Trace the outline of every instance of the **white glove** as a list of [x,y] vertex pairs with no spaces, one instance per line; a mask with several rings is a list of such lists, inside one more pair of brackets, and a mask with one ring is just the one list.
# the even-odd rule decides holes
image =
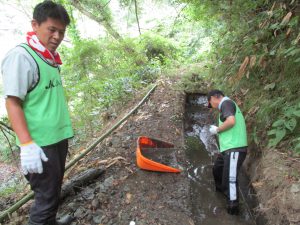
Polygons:
[[48,159],[45,154],[44,152],[36,143],[32,142],[31,143],[23,145],[20,146],[21,150],[20,156],[21,160],[21,165],[23,173],[26,175],[29,173],[37,173],[41,174],[43,172],[42,161],[46,162]]
[[209,131],[210,133],[215,135],[216,134],[218,133],[218,127],[214,125],[210,125]]

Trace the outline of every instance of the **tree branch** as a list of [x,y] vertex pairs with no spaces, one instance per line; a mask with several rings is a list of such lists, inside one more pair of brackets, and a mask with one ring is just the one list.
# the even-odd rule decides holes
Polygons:
[[0,121],[0,125],[4,126],[6,129],[13,131],[13,129],[4,123],[5,122]]
[[83,14],[89,18],[95,21],[101,25],[105,27],[106,31],[114,38],[119,41],[123,40],[119,33],[115,30],[114,29],[108,21],[103,17],[98,17],[93,14],[87,10],[81,5],[79,0],[70,0],[70,3]]

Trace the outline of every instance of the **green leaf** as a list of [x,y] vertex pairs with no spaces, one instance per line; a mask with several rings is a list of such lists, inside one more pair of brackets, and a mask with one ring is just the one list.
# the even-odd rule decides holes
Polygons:
[[300,58],[297,58],[297,59],[293,61],[296,63],[300,62]]
[[296,48],[298,49],[295,49],[291,51],[287,54],[285,55],[288,56],[293,56],[299,53],[300,53],[300,48]]
[[293,114],[298,117],[300,117],[300,110],[296,110],[298,111],[293,111]]
[[283,125],[285,121],[282,119],[280,119],[276,121],[272,124],[272,127],[278,127]]
[[274,129],[269,131],[268,132],[267,134],[269,135],[273,135],[276,134],[276,129]]
[[277,129],[275,134],[276,136],[276,137],[269,140],[268,147],[274,147],[284,138],[286,134],[286,130],[284,129]]
[[300,153],[300,141],[295,147],[295,151],[298,153]]
[[286,134],[286,130],[284,129],[279,129],[281,130],[277,130],[276,133],[276,138],[279,143],[282,139],[283,139]]
[[270,27],[270,29],[276,29],[280,28],[280,27],[279,23],[274,23],[276,24],[272,24]]
[[285,53],[286,55],[290,52],[296,49],[295,45],[294,47],[293,45],[292,47],[284,51],[284,55]]
[[289,119],[289,120],[284,122],[286,128],[290,130],[291,131],[293,131],[296,126],[297,122],[295,118],[293,118]]
[[283,109],[283,112],[286,117],[293,117],[293,112],[296,110],[295,107],[289,106],[291,107],[287,107]]
[[274,82],[270,84],[269,84],[264,87],[264,90],[271,90],[275,88],[275,82]]
[[270,139],[268,143],[268,147],[271,148],[271,147],[275,147],[276,145],[274,141],[274,139]]
[[270,51],[269,55],[274,56],[276,52],[276,50],[271,50],[273,51]]

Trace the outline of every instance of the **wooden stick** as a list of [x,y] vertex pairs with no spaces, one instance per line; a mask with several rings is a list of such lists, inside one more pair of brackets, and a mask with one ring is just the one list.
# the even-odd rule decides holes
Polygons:
[[[87,154],[91,151],[102,141],[108,136],[126,120],[131,115],[144,103],[157,86],[157,84],[155,84],[139,103],[139,104],[135,106],[132,110],[117,123],[110,129],[101,136],[84,151],[78,156],[66,165],[65,171],[66,171],[74,165]],[[2,222],[5,218],[9,216],[27,202],[35,195],[32,191],[25,196],[11,207],[4,211],[0,214],[0,222]]]

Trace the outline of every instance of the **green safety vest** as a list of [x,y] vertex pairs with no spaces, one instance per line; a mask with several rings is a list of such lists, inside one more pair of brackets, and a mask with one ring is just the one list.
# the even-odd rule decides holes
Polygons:
[[[247,147],[247,136],[245,120],[242,113],[236,103],[234,101],[235,107],[236,105],[235,121],[235,125],[231,128],[225,131],[219,133],[220,152],[223,152],[230,149],[238,148],[243,147]],[[223,123],[220,119],[220,115],[219,117],[219,125],[220,127]]]
[[[57,143],[62,140],[70,138],[74,136],[70,118],[62,84],[59,68],[55,66],[50,65],[26,44],[19,45],[26,49],[36,62],[39,70],[39,80],[35,87],[28,92],[23,103],[23,109],[29,132],[34,142],[35,142],[40,146],[45,146]],[[20,143],[17,137],[17,144],[21,144]]]

